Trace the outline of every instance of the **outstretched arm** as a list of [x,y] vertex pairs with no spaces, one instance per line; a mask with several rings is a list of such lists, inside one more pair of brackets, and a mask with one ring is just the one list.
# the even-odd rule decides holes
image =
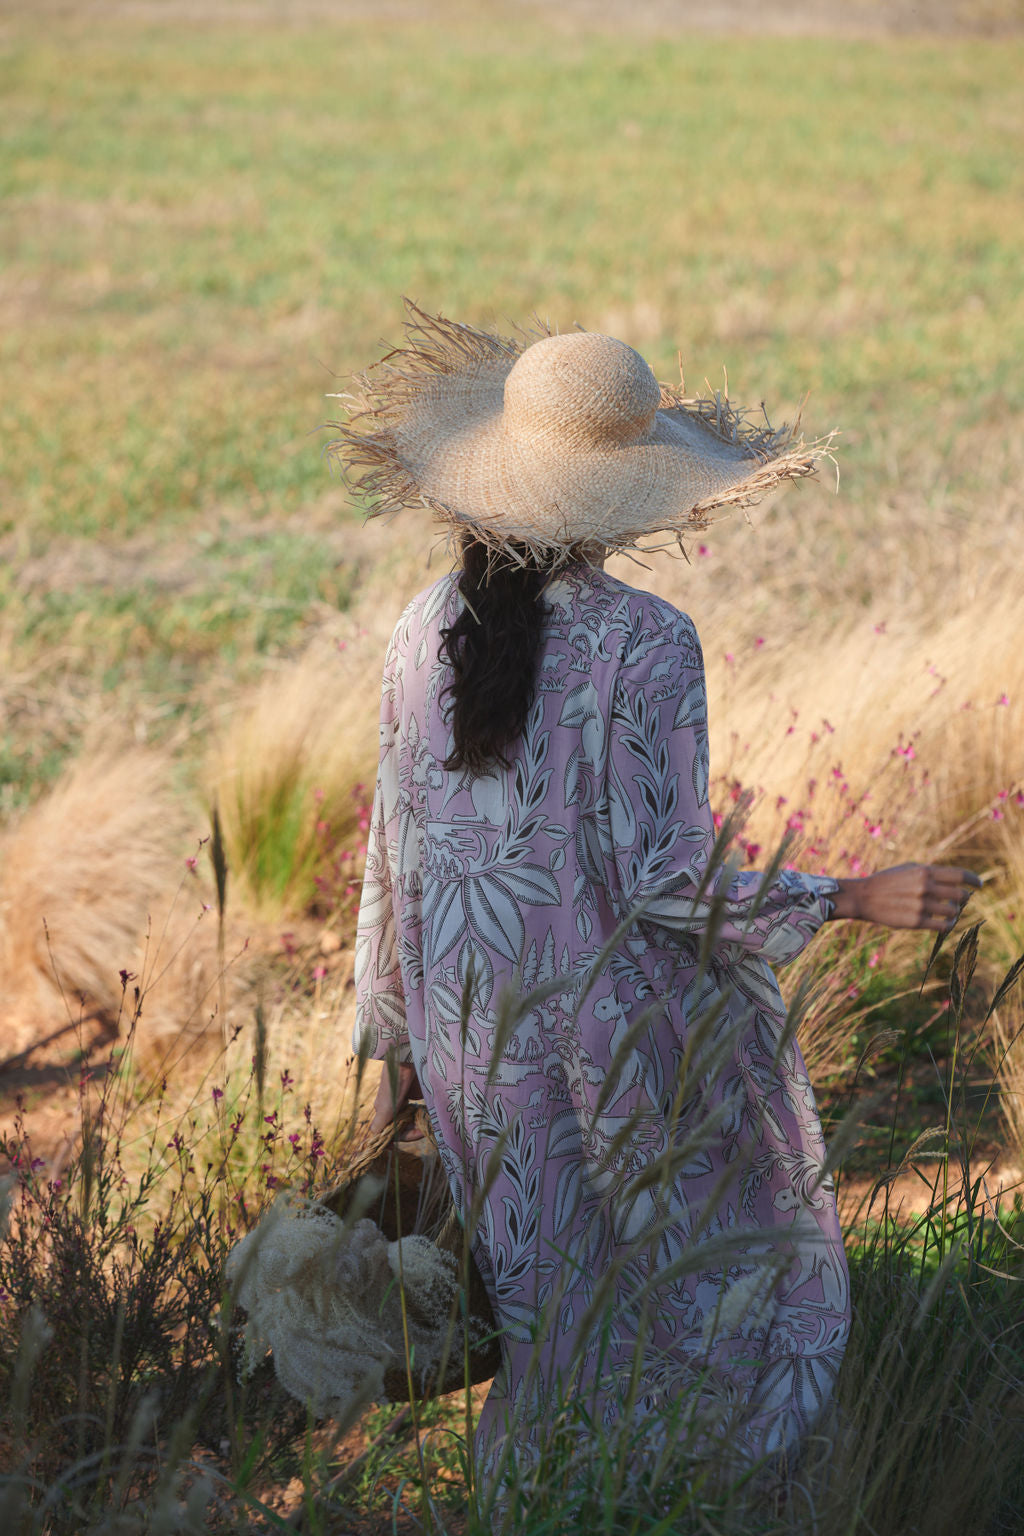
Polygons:
[[972,891],[981,887],[982,880],[972,872],[958,867],[908,864],[894,867],[860,879],[839,879],[831,916],[870,922],[893,928],[913,928],[946,931],[954,926]]

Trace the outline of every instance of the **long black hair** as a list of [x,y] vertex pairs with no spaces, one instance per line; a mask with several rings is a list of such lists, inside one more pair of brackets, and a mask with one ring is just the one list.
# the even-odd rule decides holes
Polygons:
[[485,772],[496,764],[508,767],[507,751],[523,732],[534,695],[540,639],[546,610],[541,596],[548,574],[526,550],[518,551],[523,565],[493,555],[485,545],[468,534],[463,540],[459,589],[465,602],[453,625],[442,630],[440,653],[452,668],[453,678],[444,691],[450,698],[454,749],[444,766],[450,770],[465,768],[473,772]]

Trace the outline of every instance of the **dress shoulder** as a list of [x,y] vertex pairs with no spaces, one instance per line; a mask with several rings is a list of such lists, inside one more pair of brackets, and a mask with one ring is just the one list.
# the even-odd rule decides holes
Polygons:
[[639,687],[679,670],[685,673],[703,672],[703,657],[696,627],[690,616],[659,596],[631,586],[605,572],[587,567],[573,567],[556,578],[545,591],[553,628],[570,636],[587,630],[590,653],[610,664],[618,679],[627,686]]

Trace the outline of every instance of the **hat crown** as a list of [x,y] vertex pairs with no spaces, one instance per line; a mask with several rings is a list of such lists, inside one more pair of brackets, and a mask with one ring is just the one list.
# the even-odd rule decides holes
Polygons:
[[510,371],[504,385],[503,428],[510,437],[523,443],[551,437],[565,449],[574,442],[593,448],[611,448],[642,442],[650,432],[661,398],[661,390],[649,365],[632,347],[612,337],[587,331],[545,337],[525,349]]

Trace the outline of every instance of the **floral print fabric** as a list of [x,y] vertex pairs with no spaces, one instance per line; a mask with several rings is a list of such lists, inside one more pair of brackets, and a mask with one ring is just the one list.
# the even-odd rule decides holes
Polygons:
[[[505,1363],[481,1415],[477,1444],[491,1472],[508,1444],[525,1457],[542,1442],[544,1418],[568,1398],[608,1426],[622,1410],[657,1425],[666,1406],[689,1402],[731,1423],[753,1456],[794,1443],[829,1399],[849,1328],[848,1277],[815,1103],[797,1045],[785,1038],[782,1000],[769,965],[794,958],[826,918],[836,881],[783,870],[771,883],[752,871],[705,878],[716,834],[709,805],[706,695],[701,648],[691,620],[668,604],[581,564],[550,583],[535,700],[508,767],[480,776],[442,766],[452,750],[439,634],[460,610],[456,577],[446,577],[411,602],[394,632],[383,675],[379,768],[357,937],[357,1048],[415,1064],[459,1211],[474,1209],[474,1250],[504,1331]],[[504,989],[538,996],[502,1027]],[[593,1327],[589,1310],[612,1284],[615,1305]]]

